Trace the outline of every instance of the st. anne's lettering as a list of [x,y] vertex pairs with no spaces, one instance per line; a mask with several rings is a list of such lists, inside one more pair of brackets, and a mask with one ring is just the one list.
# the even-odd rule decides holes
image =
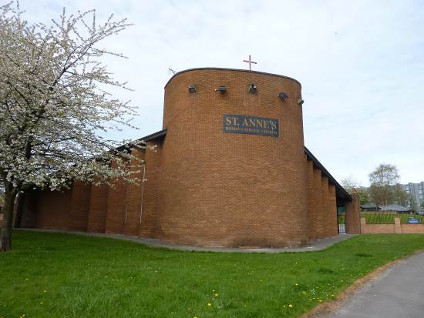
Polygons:
[[241,115],[227,114],[223,114],[223,131],[226,133],[233,133],[250,134],[257,135],[279,137],[279,121],[276,119],[260,117]]

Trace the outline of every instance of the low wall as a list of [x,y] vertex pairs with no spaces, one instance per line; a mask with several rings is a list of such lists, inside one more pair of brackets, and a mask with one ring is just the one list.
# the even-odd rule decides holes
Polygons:
[[424,233],[424,224],[401,224],[401,233]]
[[365,218],[361,218],[361,234],[400,234],[417,233],[424,234],[424,224],[401,224],[399,218],[395,218],[395,224],[367,224]]

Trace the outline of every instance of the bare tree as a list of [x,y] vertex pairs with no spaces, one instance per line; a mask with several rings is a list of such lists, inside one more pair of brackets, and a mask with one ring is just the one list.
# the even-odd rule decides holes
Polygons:
[[396,184],[393,188],[394,200],[394,202],[402,206],[408,206],[409,202],[408,198],[408,194],[400,184]]
[[356,189],[359,188],[359,182],[351,175],[341,180],[341,185],[344,187],[347,192],[351,193],[352,191],[352,189]]
[[374,202],[379,205],[387,205],[393,203],[395,200],[395,187],[398,183],[400,177],[399,176],[396,166],[388,164],[380,164],[373,172],[369,174],[370,185],[370,194]]
[[359,195],[360,200],[360,204],[370,203],[369,193],[367,189],[359,184],[359,183],[353,176],[349,176],[341,180],[342,185],[348,193],[352,194],[352,190],[355,189],[357,194]]
[[[122,168],[126,153],[115,151],[117,144],[98,135],[99,131],[106,132],[112,126],[116,127],[126,123],[127,117],[135,112],[128,104],[112,98],[105,88],[112,86],[127,89],[126,84],[115,81],[100,60],[102,56],[111,54],[120,57],[124,56],[104,49],[98,46],[99,42],[124,30],[128,25],[125,19],[116,21],[112,16],[103,24],[97,24],[95,10],[68,16],[65,9],[57,21],[53,20],[50,26],[40,23],[34,24],[24,20],[18,6],[8,4],[0,7],[0,178],[4,190],[4,221],[0,231],[0,251],[11,250],[11,242],[14,202],[18,192],[29,187],[48,187],[53,190],[68,186],[71,180],[83,180],[89,182],[105,182],[113,177],[128,177],[128,172]],[[115,158],[117,165],[110,166],[111,158]]]

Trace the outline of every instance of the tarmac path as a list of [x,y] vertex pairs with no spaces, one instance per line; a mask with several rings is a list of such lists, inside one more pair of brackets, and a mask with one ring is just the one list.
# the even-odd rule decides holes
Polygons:
[[424,318],[424,252],[420,252],[399,262],[385,270],[379,276],[363,286],[341,306],[341,308],[336,312],[327,316],[329,318],[396,318]]

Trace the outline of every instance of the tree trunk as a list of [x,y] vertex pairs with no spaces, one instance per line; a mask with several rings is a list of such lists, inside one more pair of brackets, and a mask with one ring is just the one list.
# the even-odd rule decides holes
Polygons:
[[17,192],[18,194],[18,189],[13,187],[13,185],[9,182],[5,182],[5,193],[3,213],[3,221],[0,227],[0,252],[4,252],[12,249],[12,240],[13,219],[14,203]]

